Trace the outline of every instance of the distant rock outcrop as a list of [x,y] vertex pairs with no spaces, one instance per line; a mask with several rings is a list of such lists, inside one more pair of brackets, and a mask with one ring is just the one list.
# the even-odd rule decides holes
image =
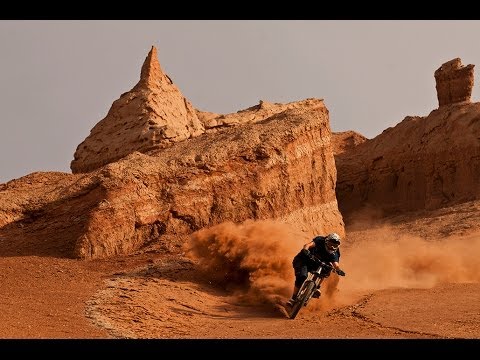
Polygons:
[[360,144],[343,153],[337,152],[335,156],[338,176],[337,183],[337,197],[342,214],[347,222],[351,219],[365,212],[379,216],[391,215],[407,211],[436,209],[480,198],[480,103],[469,103],[473,80],[472,73],[473,65],[462,69],[458,58],[450,62],[445,64],[435,73],[440,104],[448,105],[456,102],[456,106],[442,106],[425,117],[407,117],[395,127],[387,129],[376,137]]
[[108,115],[93,128],[91,134],[77,149],[72,166],[75,174],[51,173],[36,173],[0,185],[0,252],[0,256],[26,254],[63,256],[90,259],[130,253],[147,244],[159,244],[161,251],[181,251],[176,246],[194,231],[227,221],[238,222],[253,220],[273,219],[290,225],[307,236],[334,231],[344,235],[344,225],[335,196],[336,170],[332,147],[328,110],[321,99],[311,99],[285,104],[262,102],[248,109],[224,115],[195,110],[160,70],[153,47],[142,68],[141,80],[131,91],[115,101]]
[[366,137],[354,131],[346,131],[344,132],[336,132],[332,133],[332,144],[334,155],[337,155],[351,150],[358,145],[368,140]]
[[435,71],[434,75],[436,83],[437,96],[440,108],[442,106],[458,103],[469,103],[471,99],[471,96],[474,83],[474,65],[463,66],[460,58],[456,58],[445,63]]

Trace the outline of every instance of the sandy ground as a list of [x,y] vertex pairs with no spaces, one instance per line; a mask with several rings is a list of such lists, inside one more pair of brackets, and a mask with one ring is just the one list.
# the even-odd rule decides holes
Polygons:
[[[473,345],[477,347],[480,336],[480,303],[479,218],[476,204],[457,209],[441,210],[434,214],[396,218],[387,223],[349,228],[342,256],[346,277],[340,279],[332,296],[323,295],[304,308],[294,320],[288,318],[281,301],[253,302],[219,284],[207,272],[199,270],[195,260],[182,254],[166,254],[152,247],[138,254],[111,259],[87,261],[45,256],[13,256],[0,258],[0,345],[13,345],[7,340],[49,339],[129,339],[216,340],[215,344],[231,345],[220,340],[273,340],[282,348],[289,343],[281,340],[384,339],[474,340]],[[181,347],[183,342],[174,342],[174,346]]]

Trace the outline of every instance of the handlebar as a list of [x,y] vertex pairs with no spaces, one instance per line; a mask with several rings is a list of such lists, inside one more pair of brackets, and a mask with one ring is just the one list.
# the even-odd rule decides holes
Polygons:
[[310,260],[311,260],[317,263],[323,267],[329,268],[335,270],[332,265],[323,261],[319,259],[315,256],[313,254],[309,254],[308,256]]
[[325,262],[319,259],[314,255],[309,252],[307,256],[311,260],[326,268],[331,270],[336,273],[340,276],[345,276],[345,272],[342,270],[338,269],[338,270],[334,268],[331,264]]

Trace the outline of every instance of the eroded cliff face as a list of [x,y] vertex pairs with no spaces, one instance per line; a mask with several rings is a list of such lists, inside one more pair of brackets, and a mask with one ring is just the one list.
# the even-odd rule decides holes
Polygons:
[[310,100],[311,104],[303,107],[310,110],[292,110],[280,113],[260,123],[226,129],[220,133],[208,134],[147,154],[135,153],[123,160],[105,167],[100,174],[106,187],[115,184],[108,193],[105,205],[91,213],[89,225],[77,244],[76,254],[81,257],[97,256],[97,252],[107,243],[112,243],[112,250],[132,242],[132,248],[159,236],[187,235],[199,229],[226,221],[240,222],[249,219],[275,219],[292,224],[295,228],[312,233],[326,230],[333,227],[343,234],[343,223],[335,197],[335,183],[336,175],[333,156],[329,144],[328,118],[326,109],[321,101]]
[[[425,117],[407,117],[395,127],[389,128],[373,139],[362,142],[355,146],[346,147],[344,152],[336,151],[335,155],[338,177],[336,193],[341,211],[347,222],[354,218],[381,217],[408,211],[436,209],[480,198],[480,103],[471,103],[470,98],[473,85],[473,65],[463,66],[460,59],[456,58],[444,64],[435,71],[436,87],[440,107]],[[339,143],[345,143],[345,139],[337,137]]]
[[[151,241],[169,241],[172,237],[190,234],[196,230],[226,221],[240,222],[247,219],[274,219],[291,224],[293,228],[313,234],[335,230],[344,235],[343,220],[339,212],[335,194],[336,173],[330,139],[328,112],[321,100],[308,99],[285,111],[280,111],[260,122],[227,128],[145,154],[134,152],[123,159],[86,174],[58,174],[53,182],[48,174],[36,174],[35,189],[23,178],[6,183],[0,191],[1,218],[3,225],[15,230],[19,237],[26,236],[32,241],[40,241],[40,237],[47,237],[69,232],[70,245],[63,247],[75,257],[94,258],[130,253]],[[14,205],[6,206],[18,194],[23,194]],[[38,193],[49,194],[31,203]],[[251,110],[253,118],[257,110]],[[37,234],[37,228],[44,228]]]
[[383,133],[372,139],[360,144],[348,151],[335,156],[338,175],[337,188],[337,197],[341,211],[347,221],[366,212],[373,216],[384,216],[407,211],[435,209],[480,198],[480,103],[443,106],[424,117],[407,117],[395,127],[387,129]]
[[[262,101],[257,105],[236,113],[223,115],[195,110],[160,72],[153,58],[153,48],[142,69],[141,80],[130,93],[125,94],[113,105],[108,115],[95,126],[90,135],[77,149],[72,166],[75,174],[53,173],[36,173],[0,185],[0,238],[6,239],[0,248],[0,255],[17,254],[16,245],[23,243],[22,249],[35,248],[38,255],[52,254],[87,259],[101,258],[119,254],[129,254],[149,243],[158,243],[166,251],[178,251],[172,245],[184,240],[194,231],[226,221],[241,222],[248,219],[274,219],[291,225],[294,230],[303,231],[307,236],[334,231],[344,236],[344,226],[335,195],[336,171],[332,148],[328,110],[321,99],[311,99],[285,104],[275,104]],[[149,124],[153,117],[158,125],[162,121],[162,135],[157,141],[137,141],[141,134],[158,134],[156,125]],[[161,91],[162,101],[156,98],[155,85],[169,87],[173,100],[167,100],[165,88]],[[173,120],[157,114],[181,114]]]

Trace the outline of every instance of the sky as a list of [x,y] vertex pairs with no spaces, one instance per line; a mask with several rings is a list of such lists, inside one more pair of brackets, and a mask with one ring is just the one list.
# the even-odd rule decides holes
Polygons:
[[[89,134],[94,125],[105,117],[113,102],[138,82],[142,64],[152,46],[156,46],[161,67],[196,109],[223,114],[236,112],[257,104],[261,100],[270,102],[285,103],[312,98],[323,98],[330,114],[330,129],[335,132],[353,130],[371,139],[399,123],[407,116],[425,116],[438,107],[435,86],[434,71],[447,61],[459,57],[464,65],[475,64],[475,77],[480,67],[480,21],[473,20],[190,20],[0,20],[0,184],[39,171],[55,171],[71,173],[70,165],[77,147]],[[478,102],[478,88],[474,85],[472,101]]]

